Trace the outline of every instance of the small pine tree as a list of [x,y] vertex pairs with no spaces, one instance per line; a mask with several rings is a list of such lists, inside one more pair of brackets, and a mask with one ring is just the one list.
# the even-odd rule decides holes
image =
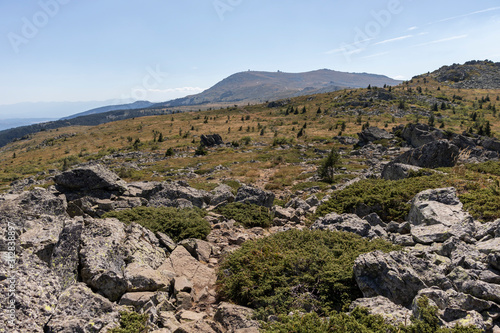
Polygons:
[[168,148],[165,154],[165,157],[169,157],[174,155],[174,152],[172,147]]
[[334,147],[333,147],[330,152],[326,159],[323,161],[318,171],[318,174],[320,178],[329,183],[332,183],[334,179],[335,171],[337,167],[340,163],[340,155],[336,148]]
[[202,156],[207,155],[207,152],[203,145],[200,144],[196,150],[195,151],[195,156]]
[[158,142],[162,143],[160,142],[164,142],[164,138],[162,133],[161,132],[159,133]]
[[298,138],[302,137],[305,133],[304,128],[301,128],[299,132],[297,134],[297,138]]
[[435,118],[434,114],[431,113],[431,114],[428,120],[428,124],[430,127],[434,127],[435,123]]
[[305,114],[307,111],[305,105],[302,109],[302,114]]

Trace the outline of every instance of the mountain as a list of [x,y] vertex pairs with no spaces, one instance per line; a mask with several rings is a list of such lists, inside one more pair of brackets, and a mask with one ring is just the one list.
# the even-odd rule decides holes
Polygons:
[[214,103],[230,103],[261,102],[324,92],[329,92],[347,88],[363,88],[369,86],[397,85],[402,82],[382,75],[362,73],[349,73],[323,69],[314,71],[302,73],[269,72],[251,71],[236,73],[224,79],[212,87],[199,94],[189,96],[162,103],[156,104],[155,107],[173,107]]
[[77,117],[84,116],[112,111],[121,110],[129,110],[147,108],[155,104],[148,101],[135,101],[137,102],[127,104],[115,105],[106,106],[93,109],[68,116],[60,119],[63,120],[77,118]]
[[455,64],[448,66],[444,66],[433,72],[427,75],[435,79],[439,82],[447,83],[455,88],[472,89],[500,89],[500,63],[495,63],[489,60],[479,61],[474,60],[461,64]]

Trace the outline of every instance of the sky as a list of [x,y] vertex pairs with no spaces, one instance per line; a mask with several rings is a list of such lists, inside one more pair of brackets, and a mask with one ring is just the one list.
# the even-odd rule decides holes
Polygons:
[[[232,74],[248,70],[302,72],[325,68],[341,71],[383,74],[396,79],[407,79],[443,66],[473,60],[500,60],[500,3],[496,0],[432,0],[355,0],[349,1],[327,0],[140,0],[63,0],[13,1],[1,0],[0,5],[0,105],[30,102],[48,102],[103,101],[120,103],[135,100],[164,101],[200,92]],[[0,118],[15,117],[2,111]]]

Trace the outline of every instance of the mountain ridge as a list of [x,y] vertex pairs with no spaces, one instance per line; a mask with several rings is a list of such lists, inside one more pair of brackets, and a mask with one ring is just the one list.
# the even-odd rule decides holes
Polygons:
[[378,86],[400,84],[402,81],[392,79],[384,75],[364,73],[351,73],[325,69],[321,69],[312,71],[299,73],[256,71],[237,72],[220,81],[210,88],[198,94],[188,96],[157,104],[153,107],[173,107],[191,105],[199,105],[211,103],[228,103],[261,102],[305,95],[312,94],[316,91],[329,92],[347,88],[361,88],[369,85]]

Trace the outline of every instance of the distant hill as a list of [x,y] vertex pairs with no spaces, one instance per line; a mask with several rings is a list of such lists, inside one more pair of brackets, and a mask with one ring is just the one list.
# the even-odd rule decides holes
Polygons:
[[450,66],[444,66],[428,75],[434,78],[439,82],[447,83],[456,88],[471,89],[500,89],[500,63],[495,63],[486,59],[485,61],[470,61],[463,64],[454,64]]
[[49,121],[55,120],[57,119],[45,118],[10,118],[6,119],[0,119],[0,131],[3,130],[16,127],[34,124]]
[[52,121],[14,128],[0,131],[0,147],[2,147],[14,140],[29,136],[31,134],[51,129],[55,129],[63,127],[74,126],[94,126],[109,122],[139,117],[166,114],[170,112],[163,109],[149,109],[124,110],[112,111],[81,116],[69,119],[67,119]]
[[72,115],[60,119],[63,120],[72,119],[77,117],[84,116],[112,111],[121,110],[129,110],[147,108],[155,104],[148,101],[135,101],[137,102],[127,104],[115,105],[106,106],[93,109]]
[[324,69],[302,73],[267,72],[257,71],[251,71],[236,73],[224,79],[212,87],[199,94],[189,96],[162,103],[156,104],[155,107],[174,107],[190,105],[199,105],[213,103],[227,103],[260,102],[298,96],[335,91],[344,88],[364,88],[370,85],[374,86],[397,85],[402,82],[382,75],[362,73],[350,73]]

